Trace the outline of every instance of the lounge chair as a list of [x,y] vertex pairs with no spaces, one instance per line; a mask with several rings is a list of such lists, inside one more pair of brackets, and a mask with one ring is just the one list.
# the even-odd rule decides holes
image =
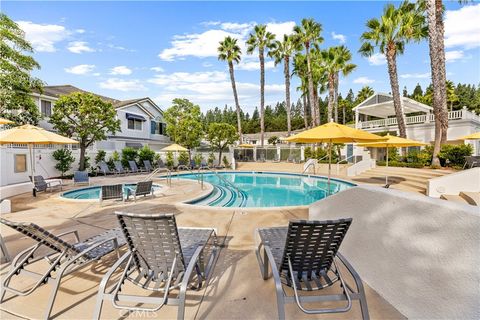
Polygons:
[[201,163],[199,167],[199,170],[210,170],[210,168],[206,161],[202,159]]
[[265,155],[264,153],[261,153],[259,158],[259,162],[266,162]]
[[135,161],[128,161],[130,168],[130,172],[133,173],[145,173],[146,171],[142,168],[139,169]]
[[115,173],[118,174],[125,174],[125,176],[128,172],[123,166],[121,162],[122,161],[114,161],[115,169]]
[[127,188],[127,199],[128,201],[130,195],[133,195],[135,203],[136,201],[139,196],[144,196],[150,195],[154,198],[153,185],[153,181],[149,180],[151,181],[146,181],[138,182],[134,191],[132,188]]
[[467,169],[475,167],[480,167],[480,156],[466,156],[465,159],[466,161],[463,167],[463,169],[467,168]]
[[291,155],[289,155],[287,159],[287,162],[292,163],[296,162],[295,161],[294,157]]
[[101,186],[100,201],[100,203],[103,203],[103,201],[110,200],[120,200],[124,201],[123,185],[121,184],[118,184],[114,185],[105,185]]
[[87,171],[76,171],[75,170],[73,179],[74,185],[79,184],[86,184],[90,185],[90,183],[89,176]]
[[[99,319],[104,300],[110,301],[115,308],[134,311],[155,312],[161,309],[165,304],[172,305],[178,305],[177,319],[184,319],[187,286],[195,280],[197,290],[201,287],[204,279],[207,283],[217,257],[217,246],[215,229],[209,228],[177,228],[174,214],[140,214],[116,212],[117,217],[127,240],[129,251],[123,255],[107,273],[101,282],[97,298],[97,304],[94,312],[93,319]],[[155,297],[148,295],[130,295],[123,286],[127,281],[150,292],[161,292],[163,296]],[[109,279],[123,267],[123,272],[107,292],[107,286]],[[169,297],[170,291],[179,288],[179,293],[174,297]]]
[[273,162],[277,163],[280,162],[280,158],[279,158],[278,154],[275,154],[273,161]]
[[29,176],[30,180],[34,183],[34,188],[36,192],[46,191],[49,190],[51,191],[55,189],[60,189],[61,191],[63,187],[63,183],[61,179],[51,179],[45,180],[42,175],[38,175],[33,177],[33,181],[31,176]]
[[[41,285],[48,282],[53,282],[53,284],[45,313],[45,319],[49,319],[62,278],[91,262],[96,261],[108,254],[114,251],[125,243],[125,239],[120,229],[112,229],[80,242],[78,231],[74,230],[55,235],[33,223],[19,222],[14,222],[0,218],[0,222],[36,241],[37,244],[19,253],[14,259],[10,267],[11,268],[7,275],[2,278],[2,283],[0,297],[0,302],[3,301],[7,292],[12,293],[16,296],[26,296],[33,292]],[[15,288],[9,285],[12,279],[21,279],[26,275],[34,278],[36,282],[28,287]],[[40,260],[46,260],[49,265],[43,273],[39,273],[27,270],[27,267]],[[76,242],[72,243],[62,239],[65,235],[71,235],[75,236]],[[50,249],[49,253],[37,256],[38,251],[43,251],[44,247]]]
[[108,164],[103,161],[99,163],[99,171],[103,173],[106,177],[107,174],[113,174],[114,172],[110,170]]
[[146,171],[148,172],[152,172],[154,169],[150,161],[148,160],[143,160],[144,166]]
[[196,163],[195,160],[191,159],[193,160],[190,160],[190,170],[194,170],[199,168]]
[[188,167],[186,162],[184,161],[180,161],[180,159],[177,167],[177,170],[189,170],[189,167]]
[[[350,264],[338,251],[341,244],[353,219],[340,219],[325,221],[309,221],[299,220],[290,222],[288,227],[262,228],[257,230],[260,240],[256,253],[263,279],[267,280],[269,276],[268,268],[270,264],[275,284],[279,319],[285,319],[285,303],[295,303],[304,313],[311,314],[339,313],[350,311],[352,304],[352,300],[359,300],[363,319],[369,319],[368,309],[362,282],[359,276]],[[332,308],[308,309],[302,304],[317,301],[342,301],[346,305]],[[341,294],[331,295],[311,295],[312,291],[318,291],[331,286],[338,281],[340,282]],[[356,290],[346,283],[337,266],[337,262],[341,262],[352,276],[356,286]],[[293,296],[286,293],[283,286],[293,289]],[[309,295],[300,295],[299,291],[309,291]],[[263,260],[261,256],[263,252]]]

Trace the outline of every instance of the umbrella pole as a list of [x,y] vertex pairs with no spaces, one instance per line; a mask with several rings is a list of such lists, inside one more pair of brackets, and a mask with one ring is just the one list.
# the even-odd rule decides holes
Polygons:
[[30,157],[30,163],[31,179],[33,186],[32,193],[35,198],[36,196],[36,191],[34,181],[34,172],[35,174],[34,163],[35,163],[34,159],[33,144],[29,143],[31,144],[28,144]]
[[328,175],[328,191],[327,195],[330,195],[330,184],[331,168],[331,151],[332,143],[330,139],[329,146],[329,151],[328,149],[329,154],[329,158]]
[[387,144],[386,151],[386,169],[387,171],[385,179],[386,186],[388,186],[388,169],[389,153],[389,149]]

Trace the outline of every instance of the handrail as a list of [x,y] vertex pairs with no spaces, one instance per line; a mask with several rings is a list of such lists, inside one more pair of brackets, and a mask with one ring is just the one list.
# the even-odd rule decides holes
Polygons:
[[147,177],[143,179],[143,181],[147,181],[152,179],[156,174],[160,173],[161,170],[166,170],[167,172],[167,184],[171,185],[171,170],[170,170],[167,168],[157,168],[153,170]]
[[351,155],[351,156],[344,159],[342,159],[337,162],[336,161],[336,166],[337,176],[339,173],[339,166],[340,162],[346,161],[348,165],[348,160],[351,158],[355,157],[355,160],[357,155]]
[[212,171],[217,177],[225,183],[227,184],[237,191],[238,194],[241,195],[243,194],[243,190],[242,190],[239,188],[234,184],[226,179],[220,175],[215,171]]

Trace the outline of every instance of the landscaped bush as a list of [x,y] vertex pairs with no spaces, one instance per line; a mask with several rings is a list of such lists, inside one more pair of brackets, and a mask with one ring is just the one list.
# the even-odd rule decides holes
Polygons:
[[215,156],[213,152],[210,152],[209,155],[208,160],[208,164],[211,168],[213,165],[215,160]]
[[114,161],[118,161],[120,160],[120,156],[118,152],[115,150],[109,158],[107,162],[107,164],[110,170],[114,170],[115,167],[114,162]]
[[195,155],[193,161],[194,159],[195,164],[197,167],[200,166],[203,159],[203,156],[201,154],[197,154]]
[[139,161],[141,166],[143,166],[143,161],[146,160],[153,162],[154,160],[155,155],[155,151],[151,149],[148,145],[146,145],[144,146],[138,150],[138,155]]
[[407,162],[410,163],[415,163],[422,164],[425,166],[427,166],[431,164],[432,156],[432,148],[426,148],[422,150],[410,150],[407,155]]
[[57,162],[55,166],[56,169],[61,172],[61,176],[63,177],[65,172],[66,172],[71,169],[72,165],[75,160],[75,159],[72,154],[71,150],[64,148],[60,149],[58,149],[54,151],[52,155],[53,157]]
[[179,160],[179,163],[187,164],[188,166],[189,162],[189,154],[186,152],[180,152],[178,160]]
[[128,168],[129,166],[129,165],[128,161],[136,161],[138,156],[138,154],[137,150],[130,147],[125,147],[122,151],[121,161],[123,166]]
[[97,154],[95,158],[95,164],[98,165],[99,165],[100,162],[104,162],[106,157],[106,152],[103,150],[98,150]]
[[173,152],[169,151],[166,154],[166,166],[170,169],[172,169],[174,165],[174,159]]
[[226,156],[224,154],[222,161],[223,159],[223,163],[225,167],[225,168],[229,168],[230,166],[230,164]]
[[398,148],[394,147],[390,147],[392,148],[388,148],[388,151],[389,161],[393,161],[392,162],[400,160],[399,159],[399,157]]
[[451,145],[447,144],[442,146],[439,155],[439,160],[444,161],[446,166],[455,167],[462,167],[466,161],[465,157],[473,155],[473,147],[469,144]]
[[[325,148],[319,147],[316,148],[316,150],[312,150],[312,148],[308,147],[306,147],[304,151],[305,159],[310,159],[308,158],[320,160],[319,161],[319,163],[324,163],[324,162],[328,163],[328,146],[325,146]],[[332,159],[332,163],[336,163],[338,158],[338,153],[336,152],[337,148],[335,144],[332,147],[332,153],[331,155]]]

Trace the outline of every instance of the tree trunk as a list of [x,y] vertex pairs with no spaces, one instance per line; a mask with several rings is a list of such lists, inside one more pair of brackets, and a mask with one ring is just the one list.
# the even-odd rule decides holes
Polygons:
[[334,90],[334,118],[336,123],[338,123],[338,88],[339,76],[339,72],[337,71],[334,75]]
[[308,87],[309,95],[309,99],[311,110],[311,115],[312,119],[311,123],[313,128],[318,123],[317,118],[315,107],[316,103],[315,104],[314,93],[313,79],[312,75],[311,68],[310,56],[309,43],[304,44],[306,48],[307,70]]
[[328,76],[328,89],[329,93],[328,98],[327,120],[327,122],[329,122],[334,119],[333,118],[334,95],[334,75],[331,73],[329,73]]
[[307,101],[307,97],[304,93],[303,97],[303,101],[304,115],[304,121],[305,129],[308,129],[309,125],[308,124],[308,110]]
[[81,141],[79,145],[80,149],[79,167],[79,171],[83,171],[86,169],[85,166],[85,159],[86,145],[84,141]]
[[315,109],[316,118],[317,120],[315,122],[315,126],[321,125],[320,124],[321,114],[320,110],[320,106],[319,102],[318,93],[315,87],[314,89],[314,97],[315,105],[314,103]]
[[436,34],[438,62],[439,72],[439,92],[440,98],[439,102],[440,110],[440,121],[442,129],[441,144],[445,144],[447,142],[448,122],[447,92],[446,81],[446,61],[445,57],[444,34],[443,7],[442,0],[435,0],[436,9],[435,7],[436,15]]
[[237,127],[239,136],[239,140],[240,144],[243,142],[242,135],[241,113],[240,104],[239,106],[238,98],[235,81],[233,63],[229,61],[229,68],[230,76],[235,103],[236,107],[237,119]]
[[400,137],[406,138],[406,131],[405,116],[403,111],[403,107],[401,103],[400,92],[399,88],[396,61],[396,57],[395,44],[391,43],[388,45],[386,57],[387,57],[388,70],[392,92],[395,112],[399,130]]
[[219,153],[218,165],[219,167],[221,166],[222,156],[222,149],[224,148],[220,148]]
[[291,114],[290,93],[290,82],[289,61],[289,57],[287,54],[284,59],[284,69],[285,81],[286,99],[286,103],[287,123],[287,136],[290,136],[291,132]]
[[342,106],[342,111],[343,119],[342,124],[345,125],[346,121],[346,113],[345,102]]
[[260,96],[261,94],[260,101],[260,116],[261,138],[261,147],[265,146],[264,145],[264,134],[265,130],[264,115],[265,112],[264,107],[264,88],[265,82],[264,61],[264,48],[260,47],[259,49],[260,71]]

